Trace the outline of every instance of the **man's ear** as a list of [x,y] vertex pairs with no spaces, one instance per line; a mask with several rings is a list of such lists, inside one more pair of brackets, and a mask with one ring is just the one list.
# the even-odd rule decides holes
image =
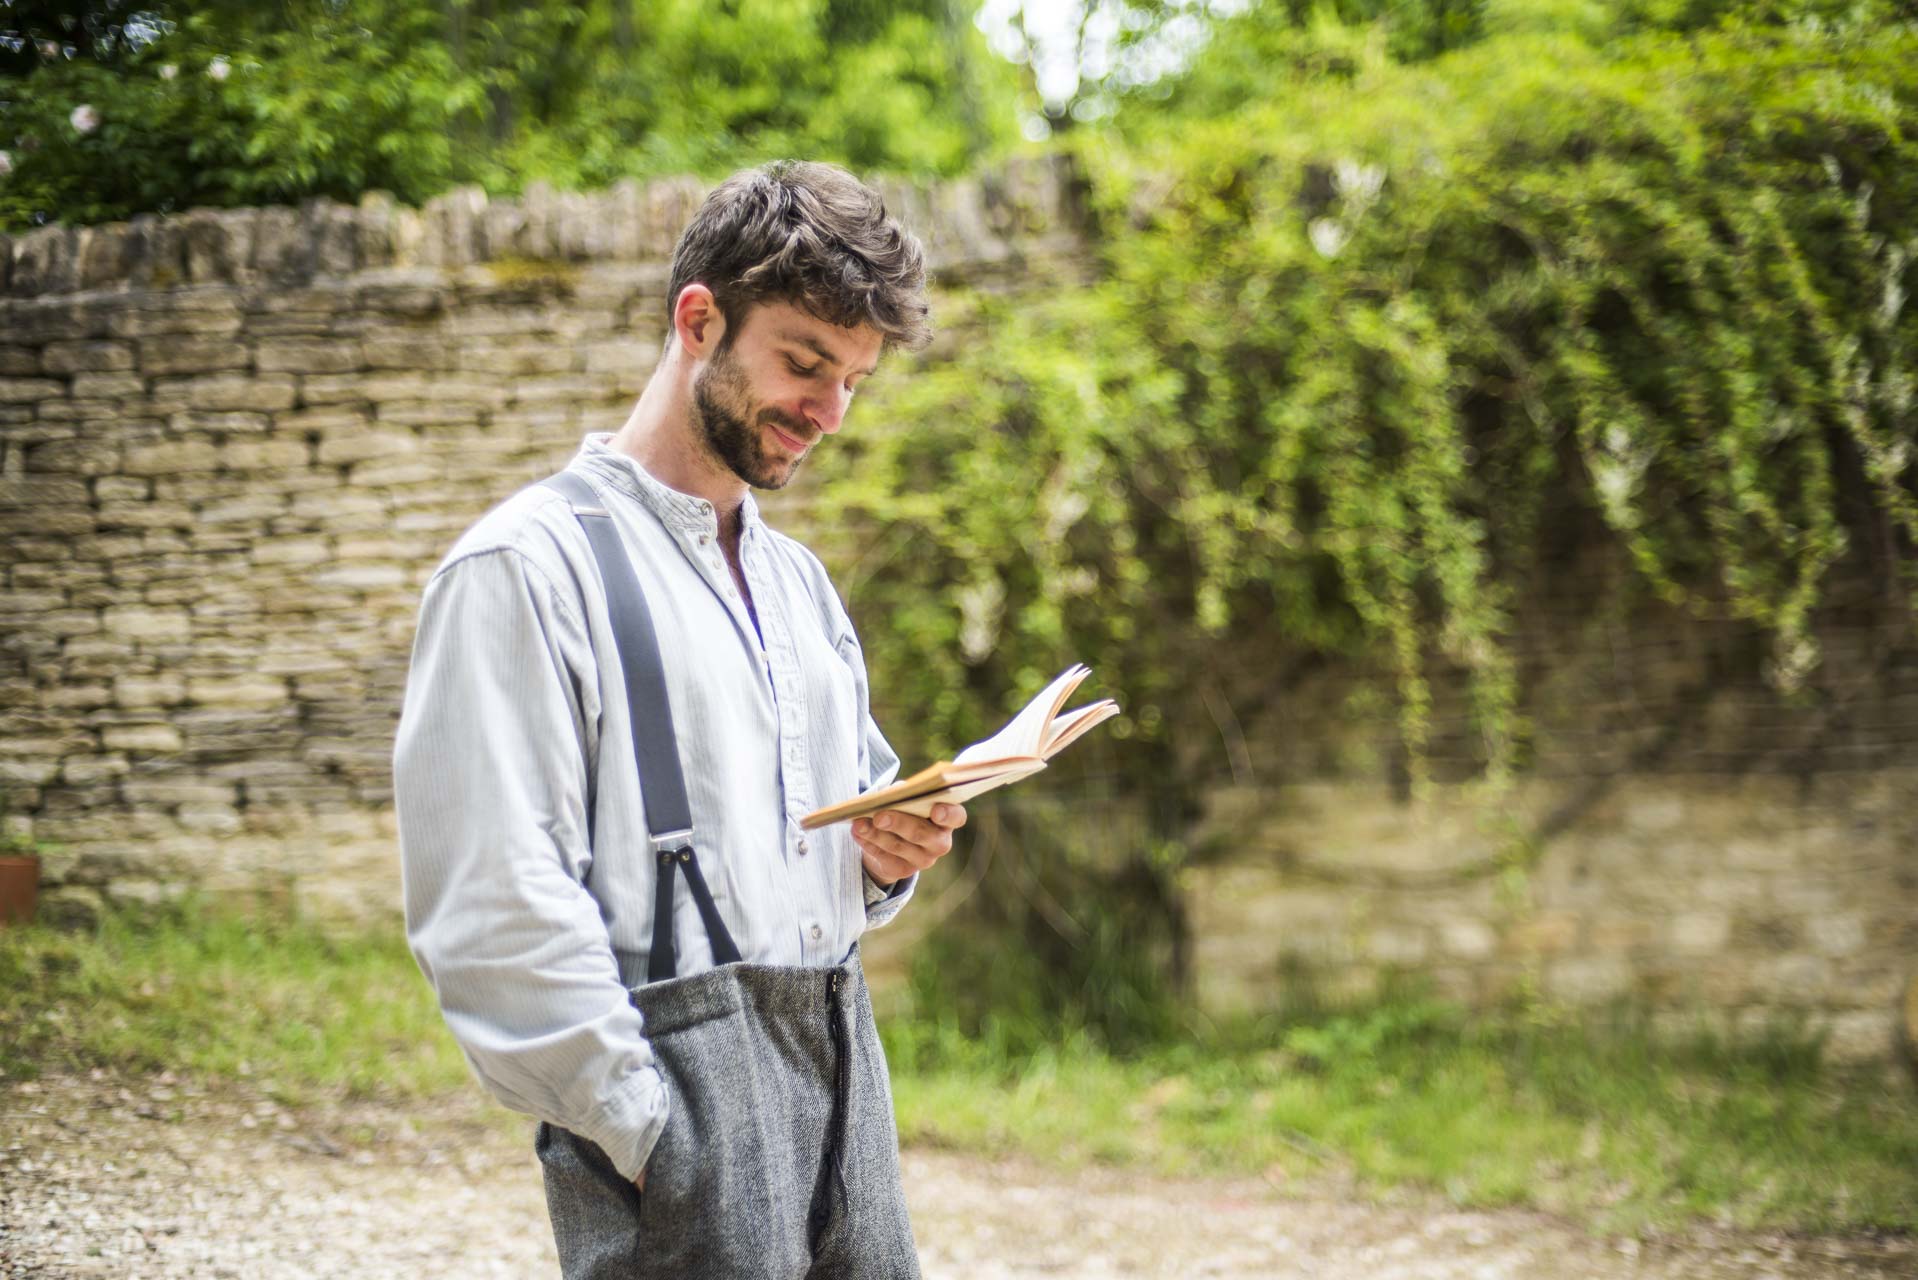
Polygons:
[[700,360],[709,359],[724,338],[726,321],[711,290],[703,284],[695,282],[684,286],[675,302],[673,316],[676,338],[690,356]]

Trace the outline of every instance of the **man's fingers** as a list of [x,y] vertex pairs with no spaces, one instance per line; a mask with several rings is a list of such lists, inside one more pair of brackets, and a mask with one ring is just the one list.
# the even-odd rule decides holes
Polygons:
[[855,827],[855,839],[863,848],[904,861],[916,869],[926,869],[949,848],[949,837],[940,829],[938,841],[922,845],[893,833],[869,827],[863,832]]

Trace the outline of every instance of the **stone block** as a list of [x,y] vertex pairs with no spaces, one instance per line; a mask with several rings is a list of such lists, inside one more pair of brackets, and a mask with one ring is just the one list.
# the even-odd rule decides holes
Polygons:
[[34,615],[60,609],[68,603],[66,594],[59,591],[12,590],[0,594],[0,620],[4,620],[9,626],[18,626],[24,621],[30,623]]
[[112,702],[111,686],[101,683],[63,684],[44,689],[39,696],[41,706],[51,709],[86,709],[107,706]]
[[48,424],[74,424],[76,430],[86,430],[90,425],[109,426],[122,414],[120,401],[108,399],[64,399],[40,402],[36,407],[36,421]]
[[0,377],[0,404],[34,403],[62,398],[67,394],[66,382],[43,378]]
[[185,680],[178,675],[164,674],[148,675],[128,675],[117,678],[113,687],[115,704],[127,709],[143,709],[176,705],[186,700]]
[[[80,437],[71,439],[52,441],[34,446],[25,451],[26,468],[30,474],[53,473],[71,473],[84,476],[99,476],[108,475],[120,469],[122,460],[118,442],[110,439]],[[65,501],[76,500],[70,496]]]
[[223,678],[192,678],[189,683],[189,698],[194,703],[220,707],[265,706],[285,703],[288,698],[288,690],[283,680],[246,676]]
[[101,754],[100,753],[66,757],[61,763],[60,778],[67,786],[84,787],[119,777],[127,773],[131,766],[126,757],[117,753]]
[[243,822],[237,809],[230,805],[194,802],[181,805],[177,813],[177,821],[182,828],[189,831],[211,834],[238,834],[243,828]]
[[553,402],[592,404],[612,399],[618,389],[611,375],[602,375],[535,376],[516,379],[511,385],[511,402],[517,405]]
[[6,345],[0,347],[0,376],[32,376],[42,372],[38,347]]
[[316,452],[318,464],[328,466],[346,465],[373,459],[415,454],[419,448],[419,439],[409,431],[383,430],[361,425],[356,429],[328,433],[321,438]]
[[227,441],[223,447],[222,458],[227,468],[236,471],[269,470],[306,467],[311,459],[311,449],[304,441],[290,439],[252,439],[243,441]]
[[130,342],[113,340],[75,341],[51,341],[41,350],[42,370],[49,374],[66,374],[133,370],[136,366],[136,350]]
[[1553,961],[1546,968],[1544,986],[1549,996],[1575,1004],[1597,1003],[1624,995],[1629,991],[1632,980],[1632,970],[1622,958],[1615,956],[1593,955],[1563,957]]
[[442,371],[458,367],[453,347],[444,339],[432,334],[379,332],[363,334],[359,340],[360,366],[371,370],[409,370]]
[[179,435],[213,434],[222,437],[237,435],[258,435],[266,433],[273,428],[277,416],[262,412],[240,411],[208,411],[182,410],[168,415],[168,430]]
[[575,354],[565,343],[468,339],[457,348],[455,363],[459,369],[515,378],[530,375],[570,373],[578,366]]
[[322,563],[332,557],[327,542],[322,538],[308,537],[304,538],[279,538],[257,542],[252,551],[252,560],[257,565],[300,565]]
[[283,496],[269,492],[253,494],[205,505],[196,513],[197,523],[201,527],[229,524],[255,525],[286,510],[289,501]]
[[[159,304],[141,308],[125,308],[116,312],[108,322],[109,333],[117,337],[146,338],[162,336],[186,336],[205,341],[217,337],[231,337],[239,334],[245,324],[237,305],[230,297],[215,305],[184,307],[178,295],[167,294]],[[143,370],[146,349],[143,343],[142,350]]]
[[129,449],[123,464],[125,471],[134,475],[165,475],[216,471],[220,464],[220,449],[208,440],[188,440],[161,444],[138,446]]
[[1831,995],[1832,975],[1831,963],[1822,957],[1811,955],[1755,957],[1745,968],[1754,986],[1775,1002],[1814,1008]]
[[147,724],[104,728],[101,732],[103,744],[112,750],[151,753],[176,752],[183,749],[184,741],[178,730],[168,724]]
[[136,904],[155,907],[182,899],[189,890],[185,881],[142,878],[122,878],[111,881],[106,887],[107,896],[117,904]]
[[370,487],[435,483],[443,478],[443,469],[434,461],[423,457],[403,458],[386,457],[354,464],[349,472],[349,483],[359,486]]
[[320,570],[312,575],[312,580],[317,586],[359,591],[402,587],[407,585],[407,572],[399,565],[347,563]]
[[236,338],[211,338],[169,335],[142,340],[138,345],[138,368],[146,375],[196,374],[242,370],[251,368],[252,356],[245,344]]
[[1510,927],[1506,932],[1505,945],[1508,950],[1520,954],[1554,954],[1566,951],[1576,945],[1579,933],[1578,917],[1568,912],[1542,912]]
[[1892,1054],[1895,1043],[1893,1014],[1887,1009],[1875,1011],[1849,1011],[1833,1015],[1824,1026],[1823,1056],[1826,1062],[1850,1065],[1884,1060]]
[[298,400],[296,379],[285,375],[272,375],[250,378],[221,375],[194,379],[187,387],[187,405],[194,409],[272,411],[292,408]]
[[392,372],[361,374],[307,376],[302,385],[303,402],[310,405],[349,403],[373,403],[430,398],[434,395],[435,380],[425,374],[414,372]]
[[72,376],[70,391],[76,402],[110,401],[115,400],[124,402],[144,397],[147,391],[146,381],[136,374],[113,372],[109,373],[78,373]]
[[37,787],[53,782],[61,771],[58,759],[9,757],[0,756],[0,784],[5,784],[16,803],[20,801],[16,788]]
[[1824,956],[1842,957],[1858,955],[1866,946],[1867,932],[1863,915],[1857,911],[1815,914],[1804,918],[1802,924],[1803,934],[1815,951]]
[[1670,946],[1679,954],[1690,955],[1712,954],[1722,951],[1730,941],[1732,930],[1731,918],[1722,912],[1710,911],[1680,912],[1670,923],[1668,937]]
[[389,403],[378,406],[378,418],[381,424],[396,429],[410,429],[426,427],[454,427],[484,423],[490,411],[478,403],[466,401],[433,400]]
[[1425,930],[1408,925],[1389,925],[1371,929],[1365,936],[1364,953],[1369,960],[1377,964],[1389,966],[1410,966],[1422,963],[1431,952],[1431,942]]
[[235,784],[210,782],[187,776],[145,777],[134,776],[123,780],[120,785],[121,793],[129,804],[144,807],[173,807],[181,804],[232,805],[236,797]]
[[262,341],[254,353],[255,366],[261,373],[278,372],[305,374],[334,374],[355,372],[363,367],[359,343],[322,340],[286,340]]
[[159,609],[136,605],[108,607],[102,614],[102,621],[108,633],[122,637],[147,640],[188,640],[192,634],[191,615],[185,609]]
[[369,279],[363,275],[358,295],[359,309],[420,319],[429,319],[443,313],[454,295],[438,271],[403,271],[383,274],[379,278]]

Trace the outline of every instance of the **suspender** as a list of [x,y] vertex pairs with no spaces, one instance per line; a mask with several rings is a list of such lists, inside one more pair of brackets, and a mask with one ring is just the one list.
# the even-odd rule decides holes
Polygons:
[[619,540],[617,530],[592,485],[576,472],[564,471],[542,482],[568,498],[593,550],[605,590],[625,687],[647,823],[657,863],[653,937],[648,966],[649,983],[674,978],[676,965],[673,919],[675,869],[681,868],[710,940],[716,964],[736,962],[742,958],[716,907],[694,854],[692,823],[656,634],[641,584]]

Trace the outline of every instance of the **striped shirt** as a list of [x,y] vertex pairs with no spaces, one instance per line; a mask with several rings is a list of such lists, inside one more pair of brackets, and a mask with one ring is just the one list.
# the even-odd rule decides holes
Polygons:
[[[652,940],[655,875],[621,667],[589,542],[563,495],[534,484],[487,513],[458,540],[425,587],[393,760],[408,940],[478,1078],[506,1105],[591,1139],[628,1178],[643,1168],[670,1104],[627,984],[642,981]],[[568,466],[596,487],[639,576],[654,618],[692,814],[696,854],[725,923],[747,962],[827,967],[842,960],[863,931],[887,922],[912,894],[911,878],[885,893],[867,878],[847,824],[802,833],[804,813],[892,780],[899,762],[870,717],[866,666],[851,623],[820,562],[799,543],[765,526],[749,494],[741,512],[740,562],[755,608],[750,614],[726,566],[712,504],[669,488],[595,432]],[[712,967],[710,941],[682,884],[673,919],[680,976]]]

